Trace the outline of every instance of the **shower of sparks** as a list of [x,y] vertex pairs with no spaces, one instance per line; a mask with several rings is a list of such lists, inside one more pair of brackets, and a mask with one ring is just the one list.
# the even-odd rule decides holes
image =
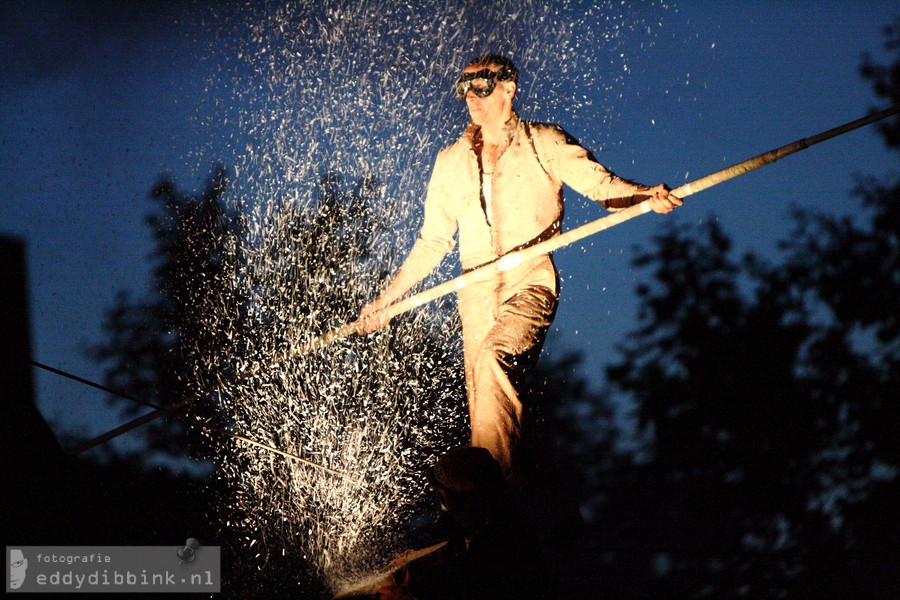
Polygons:
[[[511,55],[523,73],[518,102],[525,118],[572,123],[588,111],[596,124],[612,118],[613,107],[593,106],[590,99],[613,94],[629,69],[622,45],[624,35],[646,35],[647,24],[621,1],[540,3],[509,0],[489,4],[473,0],[410,3],[337,0],[324,3],[296,0],[215,15],[216,46],[206,64],[215,66],[203,107],[209,126],[230,131],[232,184],[227,196],[241,214],[241,229],[229,246],[228,281],[218,281],[218,307],[207,315],[209,329],[222,331],[228,342],[209,352],[208,365],[218,365],[216,405],[223,423],[249,438],[347,475],[343,478],[250,444],[211,439],[220,454],[220,475],[232,492],[222,501],[237,518],[228,522],[246,537],[249,557],[287,552],[306,557],[313,571],[333,590],[371,574],[406,543],[410,520],[427,502],[424,472],[439,454],[466,439],[467,426],[458,320],[451,299],[425,306],[371,335],[340,340],[314,353],[297,356],[297,349],[323,333],[352,320],[396,270],[415,236],[428,177],[437,150],[458,136],[465,124],[466,108],[453,97],[450,87],[465,61],[484,51]],[[449,266],[422,285],[447,278]]]

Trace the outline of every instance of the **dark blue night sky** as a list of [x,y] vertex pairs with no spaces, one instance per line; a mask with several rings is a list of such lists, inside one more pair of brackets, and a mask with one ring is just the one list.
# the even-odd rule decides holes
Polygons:
[[[146,194],[162,172],[172,173],[184,190],[199,190],[212,163],[229,155],[227,127],[205,125],[209,49],[229,15],[198,2],[146,3],[4,2],[0,8],[0,231],[27,241],[34,359],[90,379],[103,379],[99,367],[85,357],[85,349],[101,339],[100,323],[119,289],[142,295],[147,285],[151,236],[142,222],[150,207]],[[589,100],[608,117],[560,123],[618,174],[649,183],[665,181],[673,187],[762,152],[864,115],[876,103],[867,83],[857,73],[864,52],[881,57],[882,29],[897,15],[894,1],[829,2],[674,2],[662,7],[634,10],[650,27],[630,33],[621,46],[627,69]],[[717,218],[742,250],[774,257],[777,240],[788,233],[791,206],[815,207],[836,214],[852,211],[853,173],[882,175],[896,168],[874,129],[857,131],[693,197],[671,219],[677,224]],[[635,245],[645,244],[667,218],[650,214],[557,254],[563,277],[563,302],[547,352],[584,351],[588,373],[596,373],[626,331],[634,327],[636,271],[629,265]],[[118,424],[98,392],[39,372],[38,405],[55,427],[96,434]],[[598,209],[570,193],[567,218],[570,227],[602,215]],[[533,115],[527,116],[565,120],[567,114]],[[421,149],[430,161],[438,146]],[[554,48],[530,50],[533,57]]]

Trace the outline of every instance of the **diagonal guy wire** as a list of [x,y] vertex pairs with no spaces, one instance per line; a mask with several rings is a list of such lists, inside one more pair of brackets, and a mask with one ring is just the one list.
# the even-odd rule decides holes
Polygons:
[[[169,406],[161,406],[123,393],[111,388],[30,359],[30,364],[36,367],[130,401],[153,408],[152,412],[146,414],[95,439],[77,446],[71,453],[78,454],[90,448],[105,442],[139,425],[155,419],[163,415],[176,415],[180,410],[188,405],[191,401],[186,401]],[[360,485],[364,483],[340,471],[316,463],[292,453],[287,452],[217,426],[205,423],[198,423],[199,427],[218,433],[249,445],[255,446],[297,462],[301,463],[349,480]]]

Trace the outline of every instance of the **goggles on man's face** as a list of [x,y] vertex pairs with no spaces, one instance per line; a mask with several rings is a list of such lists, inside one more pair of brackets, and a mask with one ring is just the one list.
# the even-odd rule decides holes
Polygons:
[[478,96],[482,98],[490,96],[494,89],[497,81],[506,81],[514,79],[512,75],[506,68],[495,72],[487,68],[478,71],[463,73],[457,81],[455,85],[455,90],[458,98],[464,100],[470,90]]

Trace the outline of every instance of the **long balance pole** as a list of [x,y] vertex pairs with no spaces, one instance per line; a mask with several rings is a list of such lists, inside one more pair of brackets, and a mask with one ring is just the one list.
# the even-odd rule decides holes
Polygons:
[[[387,320],[477,282],[485,280],[519,265],[528,260],[551,252],[650,211],[649,201],[644,201],[524,249],[509,253],[492,262],[431,288],[399,301],[375,313]],[[681,199],[805,149],[811,146],[898,113],[899,108],[895,106],[818,134],[761,154],[681,186],[670,192]],[[327,333],[311,341],[296,352],[300,355],[323,348],[338,339],[364,331],[361,322],[357,320]]]
[[[650,211],[649,200],[616,212],[530,247],[507,254],[492,262],[431,288],[401,300],[375,313],[387,321],[399,315],[477,282],[488,279],[499,273],[513,268],[528,260],[556,250]],[[886,118],[900,112],[900,107],[895,106],[764,153],[683,185],[671,191],[672,195],[683,198],[773,162],[824,141]],[[163,409],[158,409],[79,445],[74,452],[76,454],[106,442],[160,416],[170,415],[189,405],[191,401],[184,401]],[[281,359],[288,359],[322,349],[337,340],[364,331],[361,321],[357,320],[317,337]]]

